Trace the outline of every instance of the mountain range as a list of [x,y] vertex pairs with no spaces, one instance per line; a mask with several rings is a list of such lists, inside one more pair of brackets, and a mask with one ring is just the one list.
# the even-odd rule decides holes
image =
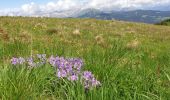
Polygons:
[[106,12],[108,11],[102,11],[94,9],[87,9],[82,11],[78,14],[77,14],[76,18],[94,18],[98,19],[111,20],[115,19],[116,20],[130,21],[134,22],[138,22],[149,23],[153,24],[154,23],[158,23],[166,19],[169,19],[170,17],[170,11],[162,11],[146,10],[141,10],[125,11],[112,11]]
[[[25,15],[25,16],[48,17],[65,18],[91,18],[107,20],[119,20],[135,22],[139,22],[148,23],[152,24],[159,23],[164,20],[169,19],[170,19],[170,11],[165,11],[147,10],[128,10],[128,9],[117,11],[112,10],[106,11],[108,10],[102,10],[90,8],[86,9],[77,9],[65,11],[55,11],[49,12],[37,11],[35,14],[31,15]],[[15,16],[20,16],[13,13],[12,15]]]

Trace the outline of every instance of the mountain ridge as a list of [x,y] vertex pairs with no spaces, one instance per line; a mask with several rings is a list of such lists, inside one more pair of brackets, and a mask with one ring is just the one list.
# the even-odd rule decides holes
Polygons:
[[[170,11],[164,11],[148,10],[139,10],[123,11],[113,11],[107,12],[103,11],[91,10],[86,9],[85,11],[81,11],[83,12],[87,12],[83,14],[82,13],[79,17],[78,15],[77,18],[94,18],[99,19],[110,20],[114,19],[117,20],[129,21],[134,22],[138,22],[149,23],[153,24],[154,23],[158,23],[166,19],[170,18]],[[94,12],[95,11],[97,12]]]
[[[166,11],[152,10],[139,10],[141,9],[135,10],[116,10],[106,10],[91,8],[87,8],[85,9],[78,9],[62,11],[57,11],[48,12],[38,11],[32,15],[26,14],[24,16],[36,17],[46,17],[63,18],[92,18],[106,20],[118,20],[134,22],[139,22],[153,24],[159,23],[163,21],[163,20],[170,19],[170,11]],[[6,15],[9,16],[22,16],[24,15],[22,15],[15,13],[11,13],[11,15]]]

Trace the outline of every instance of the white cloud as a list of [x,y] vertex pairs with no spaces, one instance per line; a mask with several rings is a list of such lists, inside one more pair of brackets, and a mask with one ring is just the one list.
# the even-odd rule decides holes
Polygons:
[[[42,5],[36,4],[32,2],[33,3],[23,5],[19,8],[13,10],[9,9],[4,11],[5,10],[0,10],[0,15],[5,15],[9,14],[14,15],[35,15],[38,13],[42,12],[47,13],[55,11],[65,11],[78,9],[93,8],[107,10],[113,10],[130,9],[155,9],[159,10],[158,7],[160,7],[160,10],[164,10],[162,9],[164,8],[170,6],[170,2],[170,0],[55,0],[57,1],[50,2],[46,4]],[[169,7],[169,11],[170,9],[170,7]],[[168,8],[167,9],[163,9],[166,10],[168,9]]]
[[153,7],[161,5],[169,4],[170,6],[170,0],[92,0],[90,1],[88,6],[101,9],[103,8],[104,9],[108,8],[109,9],[117,10],[125,8],[138,9],[144,9],[149,7]]
[[45,9],[49,11],[55,10],[58,11],[63,11],[68,10],[79,7],[81,6],[79,4],[81,3],[77,0],[60,0],[56,2],[50,2],[43,6],[42,9],[43,7],[45,11]]
[[29,14],[33,14],[40,10],[40,5],[38,5],[33,2],[29,4],[22,5],[21,10],[23,13]]

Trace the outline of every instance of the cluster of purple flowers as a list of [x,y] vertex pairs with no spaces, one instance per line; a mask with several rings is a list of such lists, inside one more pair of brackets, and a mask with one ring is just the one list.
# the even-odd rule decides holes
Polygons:
[[73,58],[67,59],[69,58],[60,57],[56,56],[58,57],[51,56],[49,59],[49,63],[56,69],[56,74],[58,78],[66,78],[71,81],[75,81],[80,80],[81,82],[85,87],[85,88],[89,88],[99,86],[100,84],[100,82],[96,80],[94,76],[91,72],[87,71],[84,71],[83,73],[82,69],[83,65],[83,61],[81,59],[77,58]]
[[14,65],[19,65],[26,64],[30,67],[35,67],[40,66],[46,64],[46,54],[37,54],[37,56],[36,57],[32,57],[32,56],[28,58],[19,57],[19,58],[14,57],[11,59],[11,63]]
[[49,62],[56,70],[57,68],[56,72],[57,70],[57,77],[61,78],[65,78],[67,77],[68,79],[73,81],[78,80],[78,77],[81,71],[81,69],[83,65],[83,63],[81,59],[74,58],[68,59],[66,59],[62,57],[56,57],[52,56],[49,58]]
[[34,57],[30,57],[25,59],[21,57],[17,58],[13,57],[11,60],[11,63],[14,65],[28,64],[28,66],[33,67],[42,66],[40,65],[45,65],[47,61],[48,60],[49,64],[55,68],[56,76],[59,78],[66,79],[73,82],[74,81],[80,81],[84,86],[87,89],[94,87],[96,87],[100,85],[100,82],[96,80],[94,76],[91,72],[87,71],[82,71],[83,63],[83,61],[81,59],[77,58],[67,58],[56,56],[57,57],[51,56],[49,59],[47,59],[45,54],[37,54],[36,58]]
[[11,60],[11,63],[14,65],[20,64],[24,64],[25,63],[25,59],[21,57],[17,58],[13,57]]
[[100,85],[100,82],[99,81],[95,79],[94,75],[90,72],[88,71],[84,71],[82,76],[83,78],[83,80],[85,88],[96,87]]

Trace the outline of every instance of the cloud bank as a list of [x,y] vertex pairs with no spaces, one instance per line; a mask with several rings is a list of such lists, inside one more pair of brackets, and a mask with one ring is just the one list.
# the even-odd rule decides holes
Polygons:
[[41,13],[51,13],[55,11],[59,13],[60,12],[67,12],[69,11],[73,13],[75,11],[76,11],[89,8],[93,8],[103,10],[129,10],[142,9],[159,10],[170,10],[170,0],[56,0],[52,1],[47,3],[48,4],[40,5],[33,2],[29,3],[30,4],[25,4],[18,8],[12,9],[10,9],[0,10],[0,16],[6,15],[11,16],[28,16],[37,15],[37,14],[41,15]]

